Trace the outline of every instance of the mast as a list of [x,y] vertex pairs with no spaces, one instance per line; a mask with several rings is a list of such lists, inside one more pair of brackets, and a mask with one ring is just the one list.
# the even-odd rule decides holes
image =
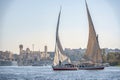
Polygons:
[[[96,58],[98,57],[98,62],[101,62],[102,60],[100,53],[101,55],[101,53],[99,45],[96,34],[92,20],[88,7],[86,0],[85,1],[86,9],[88,18],[89,30],[89,36],[88,40],[87,49],[85,54],[85,58],[88,60],[94,62],[92,63],[96,63]],[[98,55],[99,56],[97,56],[97,55]]]

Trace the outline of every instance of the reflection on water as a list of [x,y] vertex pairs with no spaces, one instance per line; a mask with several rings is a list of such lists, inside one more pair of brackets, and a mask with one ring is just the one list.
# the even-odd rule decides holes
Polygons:
[[120,80],[120,67],[107,67],[103,70],[85,70],[69,71],[53,71],[51,67],[52,66],[0,66],[0,80]]

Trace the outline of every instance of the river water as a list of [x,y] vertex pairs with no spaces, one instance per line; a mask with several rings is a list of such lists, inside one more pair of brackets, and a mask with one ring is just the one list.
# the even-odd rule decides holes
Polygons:
[[120,67],[107,67],[103,70],[85,70],[69,71],[53,71],[51,66],[0,66],[0,80],[120,80]]

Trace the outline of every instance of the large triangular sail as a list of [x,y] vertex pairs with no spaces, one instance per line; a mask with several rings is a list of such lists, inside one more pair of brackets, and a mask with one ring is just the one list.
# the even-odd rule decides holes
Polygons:
[[70,61],[70,59],[65,55],[60,41],[58,32],[59,28],[60,18],[61,12],[61,8],[59,14],[58,19],[56,33],[56,37],[55,50],[55,54],[54,58],[53,65],[58,65],[60,61],[63,65],[64,64],[71,62]]
[[89,36],[87,48],[85,55],[85,58],[88,60],[92,61],[94,63],[101,63],[102,61],[101,51],[97,37],[94,27],[91,16],[90,15],[90,14],[86,0],[85,0],[87,13],[89,26]]

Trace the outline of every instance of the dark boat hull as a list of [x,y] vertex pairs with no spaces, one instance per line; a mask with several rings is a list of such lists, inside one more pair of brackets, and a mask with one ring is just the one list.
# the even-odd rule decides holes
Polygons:
[[79,70],[103,70],[105,68],[103,66],[99,66],[97,67],[81,67],[83,68],[79,67]]
[[53,68],[53,70],[77,70],[77,68]]
[[62,70],[60,71],[67,70],[77,70],[79,68],[75,67],[67,67],[61,66],[63,67],[59,66],[52,66],[53,70],[58,71]]

